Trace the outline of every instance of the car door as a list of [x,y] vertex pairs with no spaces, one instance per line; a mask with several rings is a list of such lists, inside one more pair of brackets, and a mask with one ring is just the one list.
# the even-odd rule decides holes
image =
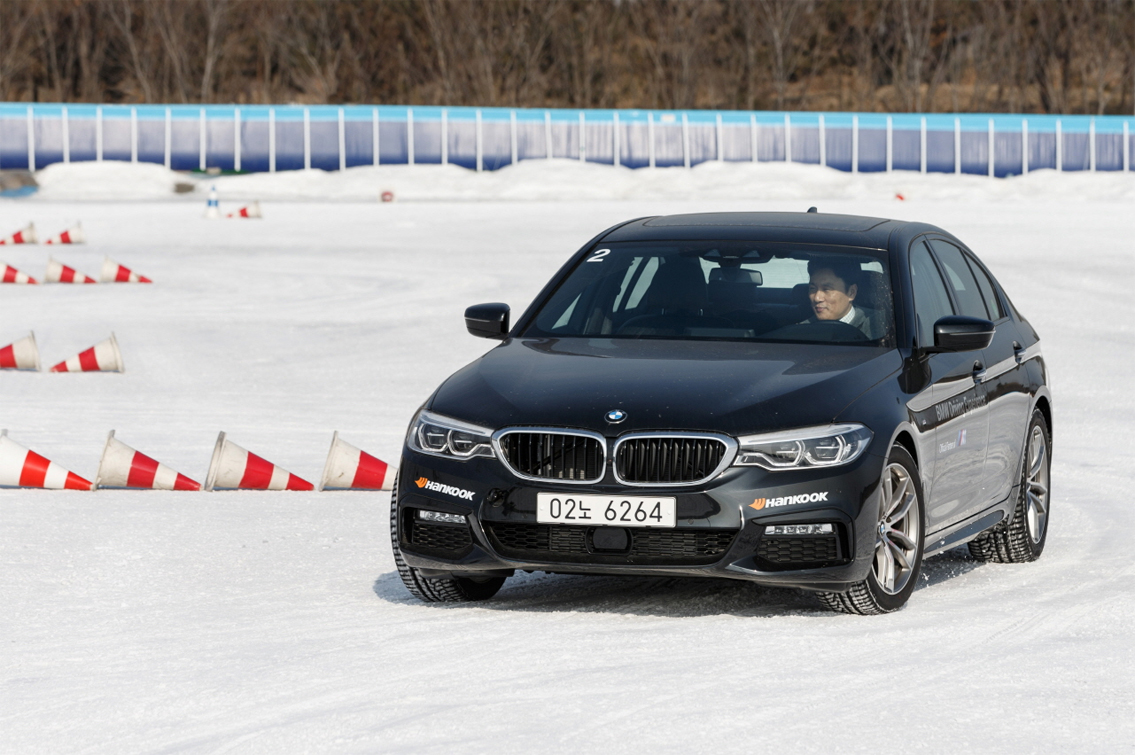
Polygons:
[[[921,414],[924,423],[920,430],[933,432],[932,459],[925,462],[927,532],[932,532],[973,512],[981,504],[988,429],[988,416],[979,379],[985,367],[982,352],[932,353],[927,358],[927,369],[931,386],[932,406]],[[919,239],[911,248],[910,265],[919,347],[933,346],[933,325],[941,317],[959,313],[940,269],[926,243]]]
[[972,256],[953,244],[941,239],[931,239],[930,243],[951,287],[962,314],[984,317],[994,322],[996,331],[990,346],[983,351],[985,371],[981,386],[989,418],[989,429],[982,494],[987,504],[997,503],[1009,495],[1014,482],[1027,422],[1030,402],[1027,371],[1022,359],[1023,350],[1019,335],[988,274]]

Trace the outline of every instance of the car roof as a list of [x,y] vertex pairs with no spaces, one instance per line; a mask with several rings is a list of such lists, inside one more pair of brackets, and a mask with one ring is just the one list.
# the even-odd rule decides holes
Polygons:
[[886,249],[891,232],[908,224],[901,221],[852,215],[826,214],[814,212],[720,212],[671,215],[642,218],[624,224],[610,231],[600,240],[606,242],[666,240],[737,240],[823,243]]

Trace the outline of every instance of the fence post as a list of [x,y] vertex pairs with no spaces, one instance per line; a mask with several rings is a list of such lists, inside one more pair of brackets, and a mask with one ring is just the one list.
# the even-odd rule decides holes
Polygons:
[[656,168],[655,147],[655,133],[653,112],[648,112],[648,160],[650,168]]
[[66,106],[63,106],[61,116],[62,145],[63,155],[63,161],[65,164],[70,162],[69,131],[68,110]]
[[886,172],[890,173],[893,169],[893,129],[892,116],[888,115],[886,118]]
[[96,162],[102,162],[103,158],[103,116],[102,105],[96,107]]
[[791,129],[790,114],[786,112],[785,115],[785,162],[787,163],[792,161]]
[[171,136],[172,138],[172,116],[170,107],[165,107],[165,114],[164,151],[164,163],[167,170],[171,169],[172,155]]
[[413,117],[413,111],[411,107],[407,107],[407,117],[406,121],[407,127],[407,164],[411,165],[415,164],[414,124]]
[[237,106],[234,110],[234,171],[241,172],[241,110]]
[[516,114],[515,110],[510,110],[510,137],[511,159],[511,164],[514,165],[518,162],[518,146],[517,123]]
[[207,161],[207,142],[206,119],[206,113],[204,108],[201,107],[199,117],[199,169],[205,172]]
[[927,174],[927,125],[926,116],[920,117],[920,173]]
[[954,152],[955,174],[961,174],[961,141],[960,118],[955,117],[954,122]]
[[1096,143],[1095,120],[1093,116],[1089,123],[1089,168],[1090,172],[1095,172],[1096,168]]
[[441,115],[441,161],[443,165],[448,165],[448,124],[447,109],[443,109]]
[[1130,150],[1129,125],[1127,121],[1124,121],[1123,126],[1123,169],[1126,173],[1130,171]]
[[550,160],[553,159],[552,131],[550,111],[545,110],[545,137],[546,159]]
[[613,152],[613,165],[617,167],[621,164],[619,131],[620,125],[619,116],[617,110],[613,114],[612,146]]
[[687,112],[682,112],[682,131],[683,145],[684,167],[689,168],[691,167],[690,145]]
[[304,170],[310,170],[310,109],[305,107],[303,111],[303,134],[304,156]]
[[1022,175],[1027,175],[1029,168],[1029,149],[1028,126],[1027,118],[1022,118]]
[[477,109],[475,113],[475,142],[476,172],[482,172],[483,168],[483,150],[482,119],[481,110]]
[[338,141],[339,163],[339,170],[344,171],[346,167],[345,132],[345,113],[343,108],[339,106],[338,113]]
[[858,115],[853,115],[852,122],[852,173],[858,173],[858,167],[859,151],[858,147],[859,137],[859,120]]
[[1060,119],[1057,119],[1056,124],[1056,169],[1059,173],[1063,171],[1062,159],[1063,151],[1062,124]]
[[269,171],[272,173],[276,172],[276,139],[275,116],[275,109],[270,107],[269,114]]
[[759,128],[755,113],[750,113],[750,135],[751,161],[755,163],[759,161],[759,154],[758,156],[759,147],[758,130]]
[[722,117],[720,113],[716,113],[716,158],[719,162],[723,161],[723,128]]
[[826,136],[824,115],[820,114],[818,118],[819,154],[820,164],[822,167],[826,167]]
[[988,176],[991,178],[995,177],[995,141],[994,122],[991,117],[988,122],[988,143],[987,154]]
[[28,153],[28,169],[33,172],[36,170],[35,163],[34,125],[33,106],[28,106],[27,111],[27,131]]
[[138,133],[137,112],[136,107],[131,107],[130,115],[131,141],[131,163],[138,163]]
[[379,124],[379,110],[377,106],[372,109],[372,147],[373,165],[377,167],[380,163],[380,147]]
[[579,113],[579,153],[579,162],[585,162],[586,158],[586,132],[585,113],[581,110]]

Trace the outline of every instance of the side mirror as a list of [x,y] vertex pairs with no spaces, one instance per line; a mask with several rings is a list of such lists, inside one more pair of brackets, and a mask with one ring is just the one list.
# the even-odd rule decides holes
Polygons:
[[509,331],[510,307],[505,303],[486,303],[468,307],[465,312],[465,321],[468,332],[475,336],[500,340],[505,339]]
[[995,325],[990,321],[979,318],[964,316],[947,316],[938,320],[934,326],[934,347],[925,351],[932,352],[962,352],[986,349],[992,341],[995,331]]

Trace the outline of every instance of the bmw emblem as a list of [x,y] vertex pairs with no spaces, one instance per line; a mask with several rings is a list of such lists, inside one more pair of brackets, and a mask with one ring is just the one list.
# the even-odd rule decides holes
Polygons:
[[608,423],[615,424],[619,423],[625,420],[627,416],[626,412],[619,409],[615,409],[606,413],[605,418]]

